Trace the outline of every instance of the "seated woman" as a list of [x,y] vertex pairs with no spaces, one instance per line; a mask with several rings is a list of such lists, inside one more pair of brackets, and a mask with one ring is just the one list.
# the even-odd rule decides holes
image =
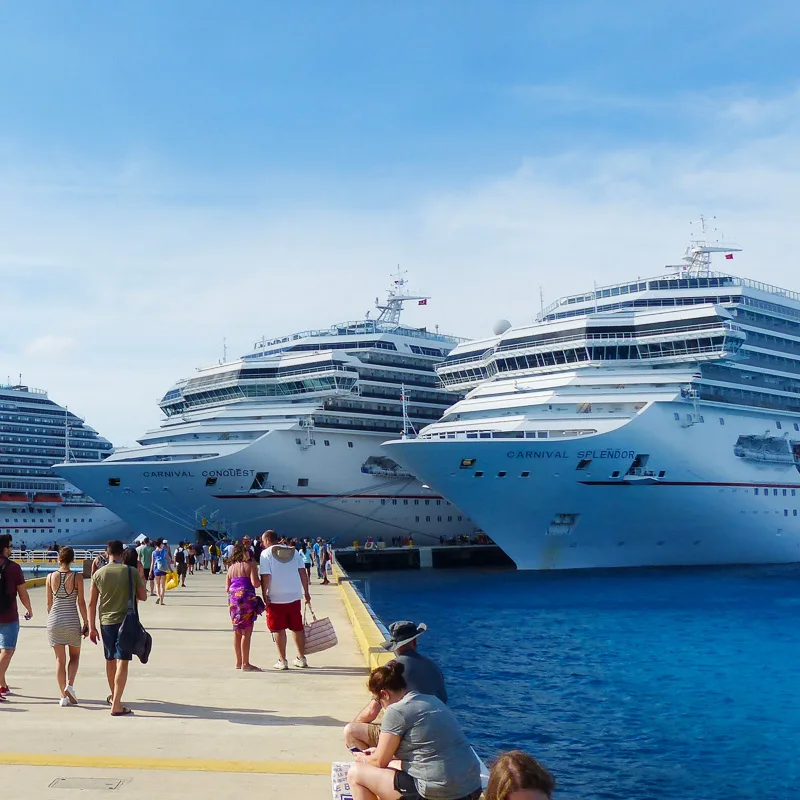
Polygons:
[[234,546],[226,579],[226,591],[228,592],[230,616],[234,630],[234,648],[236,660],[235,668],[247,672],[261,672],[259,668],[249,663],[251,639],[256,618],[265,610],[264,601],[254,593],[260,586],[256,562],[249,559],[249,554],[240,541]]
[[489,780],[485,795],[485,800],[551,800],[555,785],[555,778],[534,758],[521,750],[515,750],[503,754],[496,760],[491,769]]
[[377,746],[355,755],[356,764],[349,769],[348,778],[354,800],[398,800],[402,798],[430,800],[477,800],[481,793],[480,769],[478,761],[452,712],[436,697],[409,691],[403,676],[404,665],[394,660],[370,673],[368,690],[385,711]]

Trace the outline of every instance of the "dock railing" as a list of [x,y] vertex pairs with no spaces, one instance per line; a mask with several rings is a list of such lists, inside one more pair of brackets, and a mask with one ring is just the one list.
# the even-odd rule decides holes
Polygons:
[[[51,564],[56,565],[58,562],[58,552],[53,550],[45,549],[27,550],[23,552],[20,549],[12,550],[11,559],[22,565],[29,564]],[[93,560],[96,556],[104,552],[104,548],[101,547],[97,548],[75,548],[75,562],[78,563],[83,561],[88,558]]]

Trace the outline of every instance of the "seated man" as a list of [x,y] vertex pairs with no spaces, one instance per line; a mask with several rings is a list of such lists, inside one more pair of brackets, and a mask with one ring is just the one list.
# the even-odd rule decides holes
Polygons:
[[[417,638],[428,629],[424,622],[418,625],[409,621],[398,621],[389,626],[390,639],[383,642],[381,646],[385,649],[394,651],[396,660],[404,665],[404,677],[410,691],[436,696],[444,703],[448,702],[444,679],[441,670],[434,662],[417,651]],[[381,725],[375,722],[381,711],[380,705],[373,699],[344,729],[345,745],[352,750],[362,750],[377,746]]]

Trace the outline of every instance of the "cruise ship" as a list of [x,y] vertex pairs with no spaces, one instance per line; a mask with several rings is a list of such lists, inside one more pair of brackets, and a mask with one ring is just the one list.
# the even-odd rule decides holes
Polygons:
[[23,540],[30,549],[57,541],[61,545],[96,544],[128,535],[132,530],[115,515],[52,471],[53,463],[66,460],[71,463],[99,463],[111,453],[112,445],[72,412],[52,401],[44,391],[18,384],[0,386],[0,533],[12,534],[17,547]]
[[178,540],[205,530],[215,535],[256,536],[271,527],[289,536],[336,537],[339,544],[382,538],[387,544],[396,538],[428,543],[475,531],[471,522],[458,510],[381,451],[382,442],[435,421],[461,394],[439,386],[434,369],[461,340],[435,331],[400,324],[404,303],[427,304],[428,297],[409,293],[403,273],[396,274],[385,303],[376,302],[377,315],[359,320],[260,341],[241,358],[206,368],[172,386],[159,402],[165,416],[160,426],[141,437],[138,447],[117,451],[102,463],[57,465],[58,472],[109,507],[139,531]]
[[523,570],[797,562],[800,554],[800,293],[711,270],[711,255],[729,260],[738,250],[699,237],[690,243],[681,265],[656,278],[634,280],[564,297],[541,311],[533,324],[515,327],[499,322],[492,337],[456,346],[437,371],[445,388],[468,394],[418,435],[387,443],[385,452],[471,516]]

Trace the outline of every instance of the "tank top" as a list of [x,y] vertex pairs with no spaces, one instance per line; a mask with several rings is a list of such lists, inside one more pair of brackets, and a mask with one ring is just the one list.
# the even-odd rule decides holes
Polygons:
[[[72,591],[68,592],[66,586],[67,577],[72,573],[58,571],[59,583],[53,594],[53,602],[48,616],[47,625],[48,635],[51,640],[51,644],[67,644],[80,643],[80,632],[81,628],[77,606],[78,590],[75,582],[77,577],[73,579]],[[65,635],[73,641],[64,640]]]

